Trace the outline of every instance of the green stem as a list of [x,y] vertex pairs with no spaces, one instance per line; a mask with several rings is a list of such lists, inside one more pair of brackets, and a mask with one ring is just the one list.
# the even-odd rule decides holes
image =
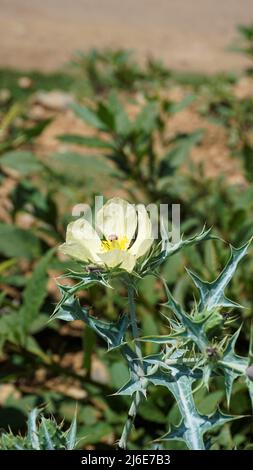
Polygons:
[[126,449],[127,447],[127,442],[132,428],[134,423],[135,419],[141,400],[140,392],[136,392],[134,395],[131,405],[129,409],[127,420],[124,426],[120,440],[118,444],[118,448],[121,449]]
[[132,285],[128,285],[128,293],[129,311],[131,323],[133,339],[135,340],[135,347],[136,353],[142,365],[143,361],[141,347],[140,341],[139,341],[135,338],[139,338],[139,333],[137,323],[136,312],[134,294],[134,289]]
[[[141,346],[140,342],[136,339],[139,335],[136,316],[136,312],[134,294],[134,288],[130,283],[128,286],[128,295],[129,311],[131,323],[133,339],[135,339],[135,350],[140,362],[139,370],[140,376],[144,376],[143,365],[143,360],[142,355]],[[141,402],[141,393],[137,391],[134,395],[132,402],[129,409],[127,420],[124,426],[120,440],[118,446],[119,449],[126,449],[129,436],[135,420],[138,409]]]

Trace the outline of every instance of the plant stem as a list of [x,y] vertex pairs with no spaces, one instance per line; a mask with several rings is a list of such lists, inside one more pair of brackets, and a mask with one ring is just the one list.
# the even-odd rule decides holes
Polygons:
[[140,392],[136,392],[134,395],[131,405],[129,409],[127,420],[124,426],[120,440],[118,444],[118,448],[121,449],[126,449],[127,445],[128,438],[134,423],[138,408],[140,404],[141,400]]
[[[119,449],[126,449],[129,436],[134,423],[138,408],[141,402],[141,394],[138,390],[134,395],[130,408],[129,407],[128,417],[123,429],[123,430],[118,446]],[[129,311],[131,323],[133,339],[137,339],[139,335],[136,316],[136,312],[134,294],[134,287],[130,284],[128,286],[128,295]],[[144,376],[143,365],[143,361],[140,341],[136,340],[135,345],[136,354],[140,362],[139,366],[140,376]]]
[[131,323],[133,339],[135,339],[135,347],[136,353],[140,361],[140,362],[142,366],[143,361],[141,348],[140,341],[136,340],[137,337],[138,339],[139,333],[137,324],[136,313],[135,303],[134,294],[134,289],[132,285],[128,285],[128,293],[129,311]]

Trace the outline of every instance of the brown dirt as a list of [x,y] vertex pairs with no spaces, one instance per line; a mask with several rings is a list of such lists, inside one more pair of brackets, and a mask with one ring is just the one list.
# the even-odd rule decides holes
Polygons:
[[54,70],[67,60],[75,50],[87,50],[93,47],[121,47],[134,49],[141,58],[151,55],[164,60],[167,65],[173,68],[187,70],[197,70],[211,72],[232,69],[239,69],[251,63],[242,57],[225,50],[234,38],[236,24],[247,23],[253,20],[253,4],[252,0],[194,0],[129,0],[122,2],[115,0],[102,1],[98,0],[39,0],[0,0],[0,65],[26,69]]
[[170,119],[168,129],[168,135],[171,137],[177,133],[188,133],[196,131],[198,129],[204,129],[204,136],[200,145],[194,147],[191,153],[192,160],[196,163],[202,163],[204,167],[205,173],[208,177],[215,177],[218,175],[224,175],[231,184],[244,184],[244,179],[240,167],[239,161],[232,158],[231,154],[226,144],[227,140],[226,130],[222,127],[214,124],[201,116],[194,110],[194,107],[190,107],[176,114]]

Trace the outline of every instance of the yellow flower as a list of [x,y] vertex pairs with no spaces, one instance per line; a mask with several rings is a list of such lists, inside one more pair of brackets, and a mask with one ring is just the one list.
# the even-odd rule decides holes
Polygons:
[[[117,266],[129,272],[133,270],[137,259],[145,254],[149,249],[153,241],[151,221],[145,208],[143,205],[138,205],[137,209],[126,201],[119,198],[114,198],[110,200],[98,211],[96,219],[96,231],[88,221],[82,218],[70,223],[67,228],[66,243],[60,246],[61,251],[72,257],[85,262],[90,262],[99,266],[113,268]],[[98,235],[102,234],[102,238]]]

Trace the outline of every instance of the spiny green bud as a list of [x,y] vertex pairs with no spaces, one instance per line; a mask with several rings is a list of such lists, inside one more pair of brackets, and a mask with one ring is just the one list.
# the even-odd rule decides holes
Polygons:
[[218,347],[214,345],[215,346],[211,346],[207,347],[206,352],[208,358],[215,361],[219,359],[220,355],[220,353]]
[[222,315],[218,312],[216,311],[212,314],[211,314],[206,323],[204,328],[207,335],[208,336],[213,336],[218,333],[219,329],[224,325],[224,319]]
[[246,374],[248,378],[252,381],[253,381],[253,365],[249,366],[246,370]]
[[204,325],[204,330],[206,334],[208,337],[212,337],[217,334],[222,327],[223,327],[226,320],[220,313],[218,308],[216,308],[211,312],[208,310],[204,310],[194,315],[194,320],[197,321],[202,321],[206,319],[206,321]]

